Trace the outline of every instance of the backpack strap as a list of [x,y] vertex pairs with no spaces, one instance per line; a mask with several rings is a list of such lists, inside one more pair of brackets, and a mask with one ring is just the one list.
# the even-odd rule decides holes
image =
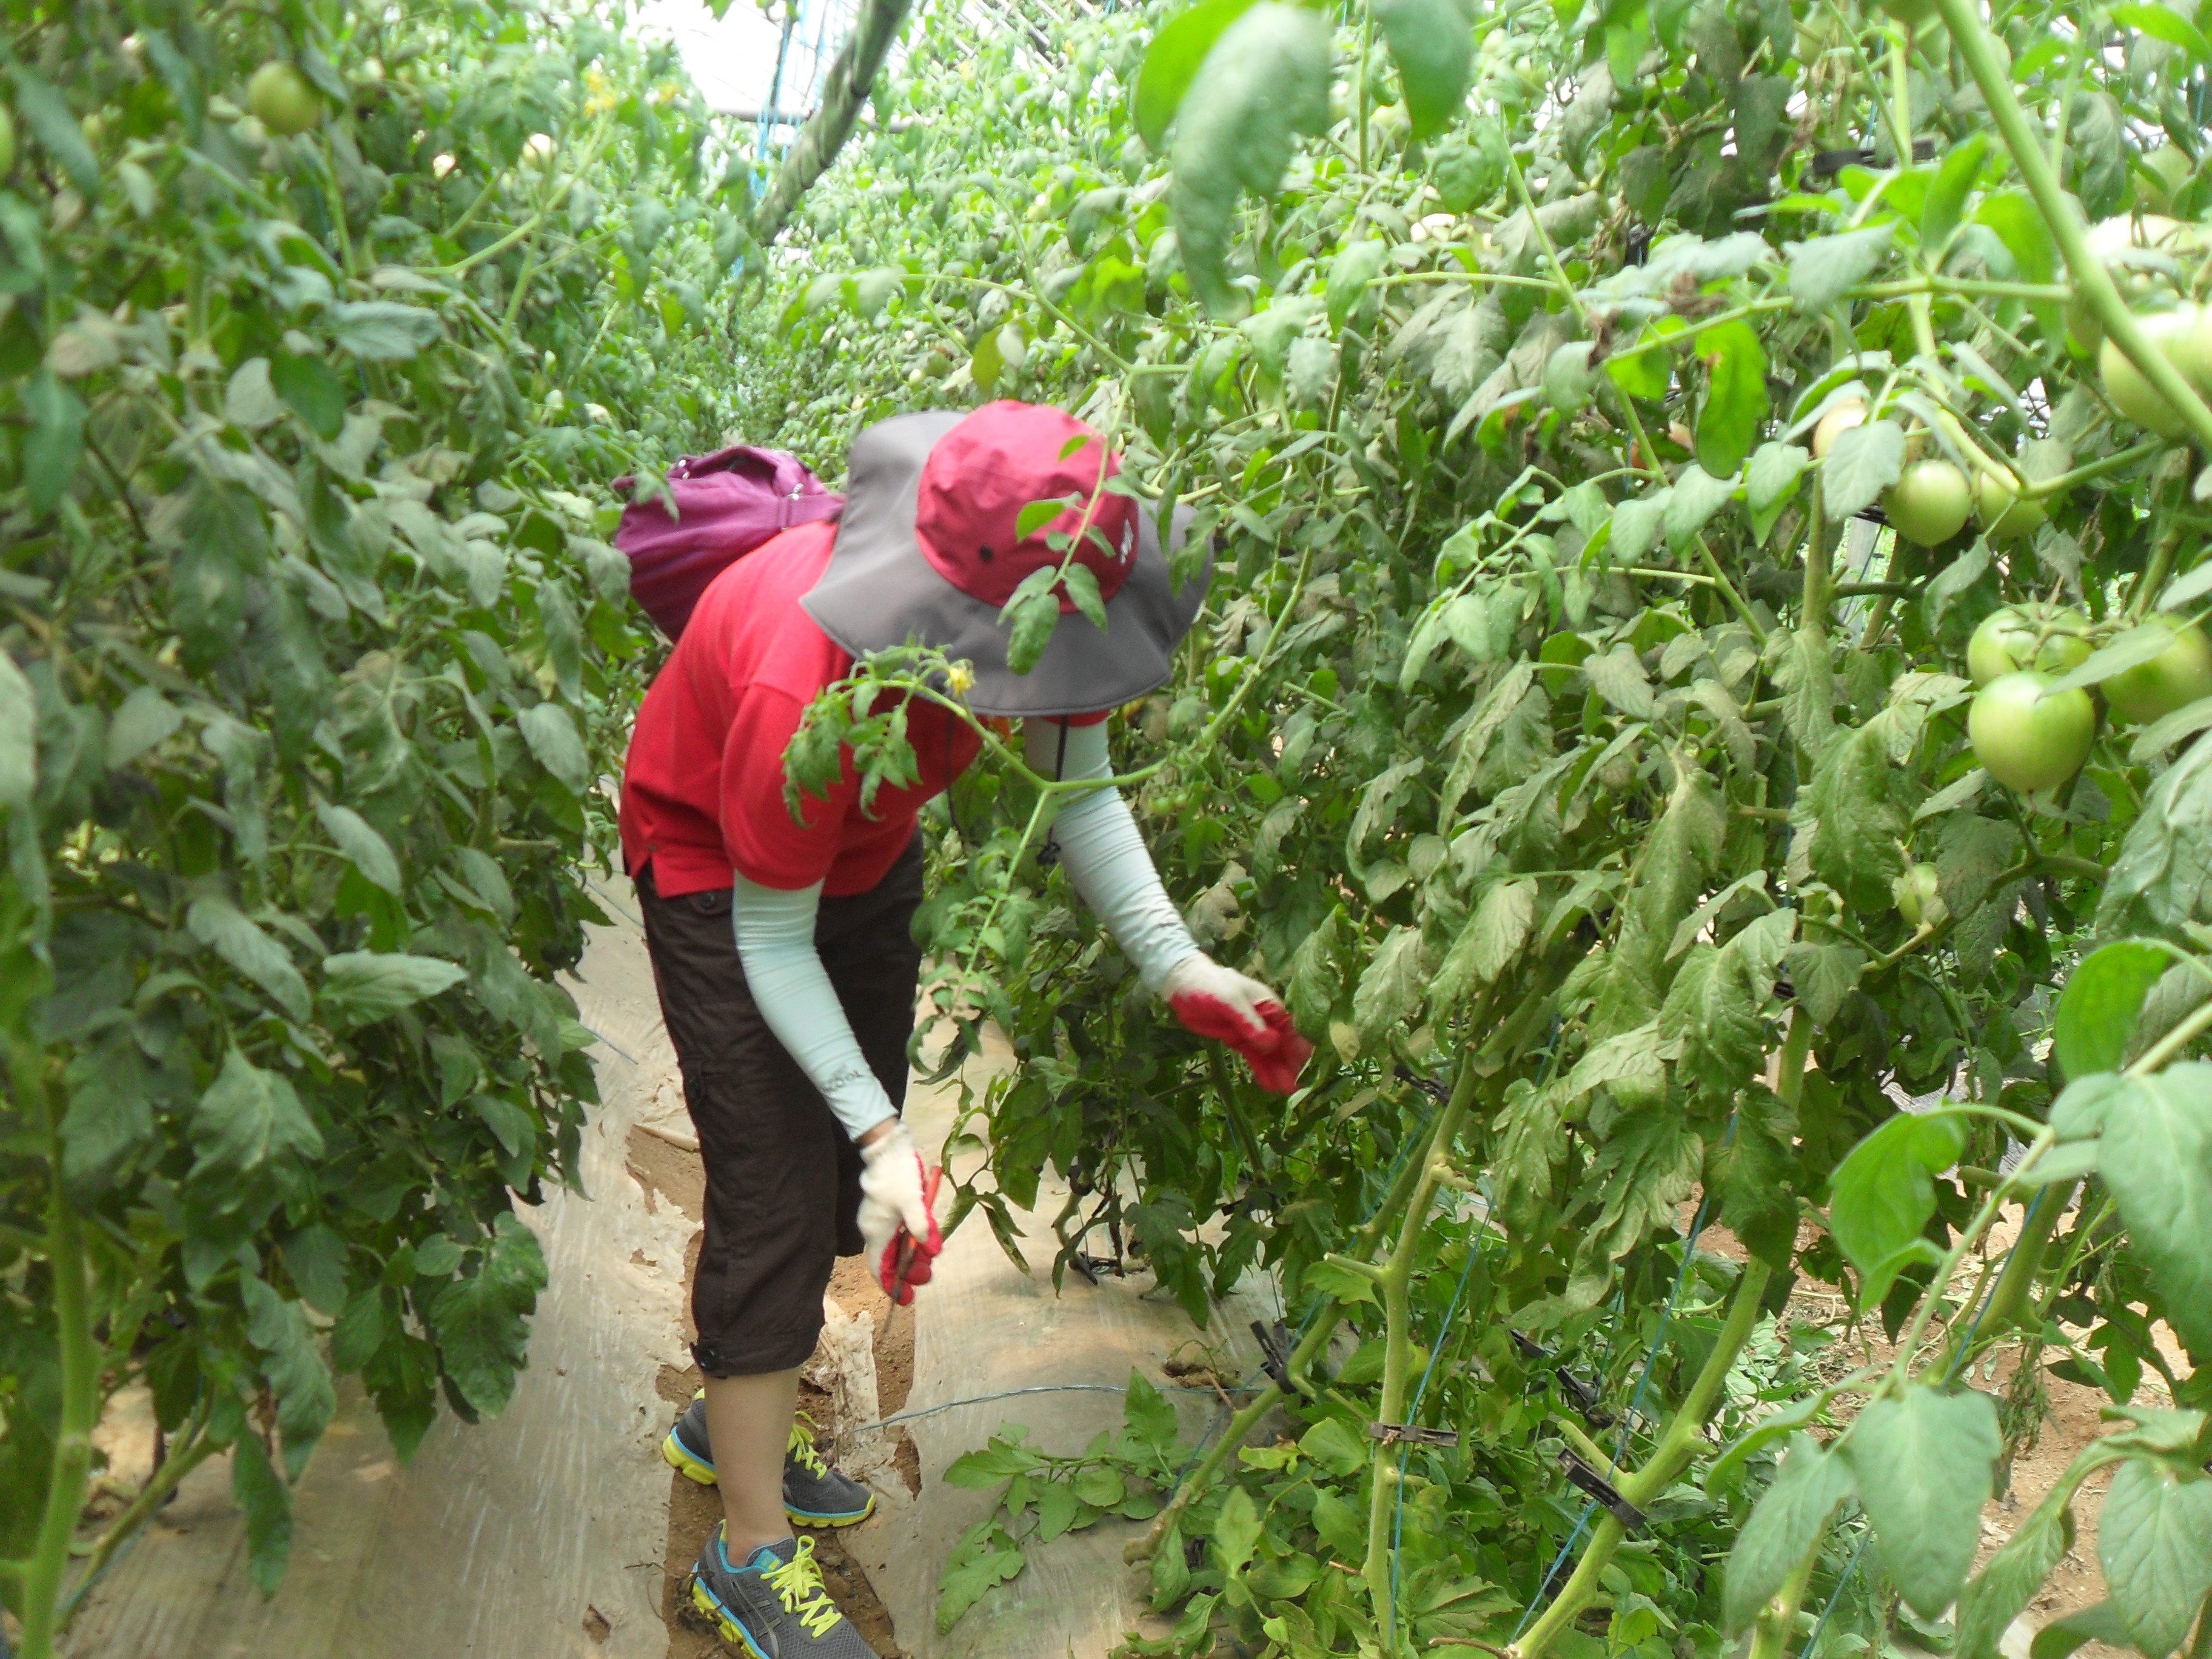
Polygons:
[[832,492],[823,492],[809,495],[796,495],[779,498],[776,509],[776,520],[779,529],[832,519],[841,515],[845,503],[844,495]]

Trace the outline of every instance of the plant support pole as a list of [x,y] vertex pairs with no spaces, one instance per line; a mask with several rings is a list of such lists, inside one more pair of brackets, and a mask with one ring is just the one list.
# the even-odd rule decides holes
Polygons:
[[866,0],[864,9],[828,73],[818,106],[789,149],[757,222],[753,234],[763,247],[775,240],[804,194],[829,168],[849,136],[909,9],[910,0]]

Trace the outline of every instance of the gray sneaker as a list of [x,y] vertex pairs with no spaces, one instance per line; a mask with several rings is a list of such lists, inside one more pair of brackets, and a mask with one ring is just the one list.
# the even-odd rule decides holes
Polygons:
[[[865,1485],[837,1472],[821,1455],[813,1438],[811,1421],[802,1413],[794,1419],[783,1475],[783,1501],[787,1514],[797,1526],[839,1528],[856,1524],[873,1512],[875,1496]],[[716,1483],[702,1390],[696,1395],[665,1437],[662,1447],[665,1460],[694,1481],[710,1486]]]
[[723,1638],[758,1659],[878,1659],[869,1644],[840,1613],[824,1589],[811,1538],[790,1538],[758,1549],[741,1565],[732,1563],[726,1551],[722,1528],[718,1526],[695,1565],[689,1586],[692,1603],[712,1621]]

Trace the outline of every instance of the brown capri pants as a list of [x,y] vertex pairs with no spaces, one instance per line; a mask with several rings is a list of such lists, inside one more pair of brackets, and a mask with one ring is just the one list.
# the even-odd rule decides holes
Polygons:
[[[693,1288],[694,1355],[704,1375],[722,1377],[793,1370],[811,1357],[823,1325],[823,1299],[837,1255],[858,1255],[860,1155],[820,1095],[763,1019],[749,991],[733,938],[729,888],[660,899],[647,866],[635,879],[661,1010],[678,1060],[688,1108],[699,1137],[707,1181],[705,1236]],[[922,855],[918,835],[873,890],[822,900],[815,936],[819,953],[867,1060],[896,1109],[903,1105],[921,953],[910,930],[922,893]]]

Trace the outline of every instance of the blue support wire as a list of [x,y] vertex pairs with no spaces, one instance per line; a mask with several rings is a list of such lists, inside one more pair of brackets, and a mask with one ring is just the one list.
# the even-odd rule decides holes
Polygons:
[[[1480,1235],[1470,1232],[1466,1261],[1412,1401],[1406,1412],[1404,1419],[1409,1424],[1417,1418],[1426,1391],[1464,1298],[1472,1270],[1481,1253]],[[1392,1634],[1395,1640],[1399,1590],[1405,1479],[1412,1448],[1402,1444],[1398,1465],[1392,1529],[1390,1589],[1389,1606]]]

